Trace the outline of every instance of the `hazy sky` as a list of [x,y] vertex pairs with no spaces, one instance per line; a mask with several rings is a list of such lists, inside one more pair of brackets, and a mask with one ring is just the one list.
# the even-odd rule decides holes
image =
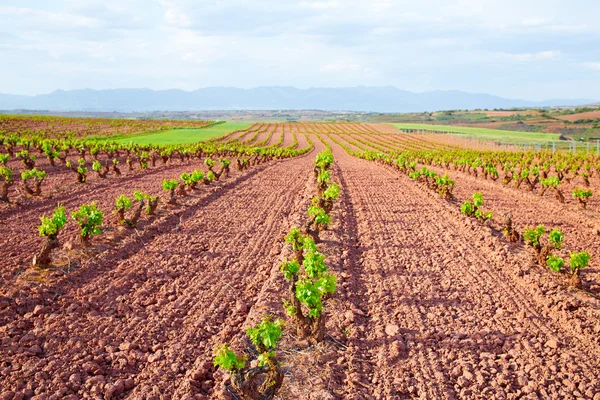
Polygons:
[[96,89],[146,87],[154,89],[179,88],[189,90],[209,86],[249,87],[279,85],[303,88],[319,86],[391,86],[414,91],[457,89],[534,100],[552,98],[600,98],[600,1],[596,0],[410,0],[332,0],[328,1],[242,0],[205,1],[201,0],[1,0],[0,8],[0,92],[16,94],[38,94],[60,89],[92,88]]

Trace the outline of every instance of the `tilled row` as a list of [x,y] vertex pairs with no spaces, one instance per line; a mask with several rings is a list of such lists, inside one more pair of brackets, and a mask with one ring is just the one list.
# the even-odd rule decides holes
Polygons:
[[376,398],[415,397],[437,398],[510,397],[567,397],[572,396],[593,397],[600,389],[594,377],[598,370],[597,362],[588,356],[590,350],[597,351],[597,345],[568,326],[562,317],[545,308],[549,305],[531,294],[540,289],[531,282],[516,283],[513,269],[524,263],[523,253],[514,258],[506,249],[505,241],[478,223],[465,220],[455,207],[391,169],[372,163],[349,158],[338,148],[336,153],[356,221],[358,243],[350,251],[347,264],[356,286],[347,299],[356,305],[355,359],[363,360],[356,378],[369,379],[370,394]]
[[262,287],[266,272],[261,261],[273,257],[270,246],[281,234],[281,222],[292,207],[302,183],[305,159],[295,159],[283,166],[277,164],[258,168],[203,198],[191,202],[178,211],[161,217],[121,247],[106,251],[99,260],[91,260],[84,273],[78,271],[69,275],[57,289],[62,296],[39,305],[22,316],[7,316],[3,330],[8,334],[1,346],[5,361],[2,367],[3,389],[21,393],[53,393],[115,397],[127,392],[144,397],[156,394],[171,396],[177,391],[208,393],[212,387],[210,376],[187,376],[197,359],[212,357],[212,344],[228,338],[233,332],[232,328],[223,328],[241,323]]

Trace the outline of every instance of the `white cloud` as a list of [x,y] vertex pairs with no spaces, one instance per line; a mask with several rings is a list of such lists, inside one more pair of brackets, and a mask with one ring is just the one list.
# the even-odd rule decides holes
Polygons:
[[584,68],[597,72],[599,63],[586,61],[589,54],[600,54],[600,26],[595,20],[600,13],[600,2],[587,0],[568,5],[561,0],[455,0],[422,0],[418,2],[406,0],[302,0],[293,2],[276,0],[37,0],[39,5],[19,0],[3,0],[0,9],[0,74],[12,77],[0,83],[0,92],[39,93],[59,88],[108,87],[194,88],[220,85],[246,87],[265,85],[320,86],[391,85],[409,90],[464,89],[516,97],[529,97],[529,88],[536,87],[536,97],[563,97],[596,97],[600,90],[600,84],[597,80],[585,85],[566,84]]
[[558,58],[561,54],[560,51],[542,51],[534,53],[498,53],[499,57],[504,59],[521,62],[538,61],[549,60]]
[[584,62],[583,65],[584,67],[595,70],[599,70],[600,72],[600,62]]
[[321,71],[329,72],[352,71],[360,71],[366,69],[359,64],[334,63],[330,63],[322,66]]
[[300,2],[300,6],[303,7],[318,10],[329,10],[337,8],[341,5],[340,4],[339,2],[335,0],[331,0],[329,1],[304,1]]
[[192,19],[181,10],[174,8],[170,8],[166,10],[164,18],[167,24],[172,26],[183,27],[189,27],[193,25]]

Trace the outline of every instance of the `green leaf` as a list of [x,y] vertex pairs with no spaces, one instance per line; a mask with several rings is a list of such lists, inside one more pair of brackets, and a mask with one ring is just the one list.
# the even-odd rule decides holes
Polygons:
[[247,329],[246,333],[249,337],[251,342],[258,348],[263,347],[267,349],[275,349],[278,342],[281,336],[282,332],[283,321],[279,318],[272,322],[270,317],[265,317],[262,322],[255,327]]
[[271,365],[273,365],[273,361],[275,357],[275,353],[273,352],[265,352],[260,354],[257,358],[258,362],[258,366],[261,367]]
[[119,209],[127,210],[132,207],[132,203],[131,201],[126,195],[122,194],[115,200],[116,208]]
[[556,228],[552,230],[551,230],[549,234],[549,242],[557,249],[561,249],[562,243],[564,238],[564,234],[558,229]]
[[473,204],[475,207],[479,207],[483,206],[484,203],[483,198],[483,194],[479,192],[477,192],[472,195],[473,200]]
[[552,255],[551,255],[547,258],[546,262],[547,266],[553,271],[558,272],[560,272],[565,263],[564,259],[558,256]]
[[281,266],[281,270],[284,274],[285,279],[290,280],[292,280],[294,276],[297,276],[300,267],[297,260],[291,260],[293,261],[288,261],[282,264]]
[[584,251],[582,252],[571,252],[570,255],[570,266],[573,271],[574,272],[584,268],[588,266],[591,257],[589,253],[588,253]]
[[94,236],[100,234],[103,220],[103,212],[97,209],[97,202],[91,202],[93,203],[81,205],[79,210],[72,213],[72,217],[81,228],[81,236],[84,237]]
[[540,225],[533,229],[527,227],[524,229],[523,236],[525,243],[531,245],[532,247],[536,247],[540,246],[540,239],[542,235],[546,232],[544,225]]
[[174,190],[177,188],[178,182],[176,179],[170,179],[172,180],[165,179],[162,183],[162,187],[165,191],[169,191]]
[[227,344],[223,344],[215,354],[214,365],[215,367],[219,367],[229,371],[233,371],[245,368],[245,357],[241,356],[237,356],[232,350],[230,350]]
[[41,217],[41,224],[38,228],[40,235],[43,236],[57,235],[62,228],[63,228],[67,221],[66,211],[64,207],[59,205],[54,211],[51,218],[48,218],[44,216]]

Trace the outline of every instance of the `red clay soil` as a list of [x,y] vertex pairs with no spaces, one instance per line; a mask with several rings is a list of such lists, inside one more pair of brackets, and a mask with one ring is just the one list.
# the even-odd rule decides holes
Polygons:
[[[522,232],[525,227],[534,227],[540,224],[545,225],[547,229],[558,228],[565,234],[563,249],[554,253],[565,258],[569,257],[569,251],[588,251],[592,257],[592,267],[585,269],[582,273],[583,284],[585,288],[600,296],[600,269],[596,268],[594,260],[600,260],[600,246],[598,242],[600,231],[600,198],[591,198],[588,204],[588,209],[584,210],[578,207],[576,202],[569,195],[572,189],[578,182],[572,182],[570,186],[565,183],[561,186],[567,203],[562,204],[557,201],[552,193],[547,193],[542,197],[530,191],[517,189],[512,186],[502,186],[498,181],[494,182],[484,180],[456,171],[448,171],[433,167],[436,172],[443,173],[447,172],[456,183],[454,193],[459,203],[472,196],[473,192],[481,192],[484,197],[484,208],[492,210],[498,228],[502,223],[504,214],[510,213],[518,231]],[[598,181],[594,179],[592,187],[594,193],[598,193]],[[600,334],[600,323],[596,328]],[[551,275],[549,271],[544,271]]]
[[241,333],[240,329],[263,287],[276,255],[273,249],[281,245],[283,236],[289,227],[286,217],[292,212],[311,171],[311,158],[303,157],[267,166],[260,166],[188,206],[172,210],[136,233],[127,233],[122,247],[117,238],[101,253],[82,264],[80,268],[49,284],[29,282],[14,277],[6,280],[3,288],[7,293],[0,303],[2,341],[0,351],[3,399],[14,392],[21,396],[58,394],[79,397],[184,398],[189,395],[211,392],[213,386],[211,360],[214,346]]
[[408,178],[389,168],[347,156],[333,144],[350,213],[345,231],[352,242],[345,263],[351,283],[346,297],[355,309],[349,317],[350,339],[357,370],[367,392],[374,398],[543,398],[600,397],[598,338],[579,329],[584,324],[597,326],[597,319],[590,319],[600,303],[592,297],[571,292],[555,283],[553,289],[539,285],[542,274],[529,271],[525,251],[515,251],[491,230],[463,217],[455,205],[442,201],[437,194],[417,185]]
[[281,126],[284,132],[284,140],[281,146],[282,147],[287,147],[291,146],[294,142],[294,134],[298,135],[297,134],[297,131],[298,132],[296,128],[291,128],[289,123],[282,123]]
[[572,122],[579,120],[588,119],[599,119],[600,117],[600,111],[589,111],[591,112],[586,112],[582,113],[559,116],[556,116],[557,120],[558,119],[564,120]]
[[[340,198],[332,214],[334,223],[319,245],[338,280],[338,292],[325,303],[328,337],[316,347],[299,341],[286,330],[279,351],[286,375],[280,398],[317,399],[472,399],[600,398],[599,300],[587,293],[572,291],[542,269],[531,266],[529,249],[507,243],[496,231],[460,215],[457,203],[450,203],[391,168],[350,157],[341,148],[322,135],[332,146],[336,159],[331,178],[341,185]],[[315,188],[311,162],[323,145],[315,135],[310,135],[316,149],[306,156],[259,166],[185,200],[186,205],[164,208],[159,216],[144,221],[137,231],[115,229],[101,237],[70,272],[64,264],[36,281],[4,274],[0,302],[0,398],[63,398],[232,399],[223,390],[228,376],[212,367],[213,347],[226,341],[239,351],[247,344],[243,331],[268,313],[284,317],[280,302],[287,289],[278,265],[291,253],[282,239],[292,226],[302,223]],[[41,202],[31,213],[4,214],[11,225],[22,221],[12,239],[32,238],[40,212],[54,206]],[[115,188],[99,186],[77,194],[74,204],[93,199],[111,202],[128,181]],[[16,262],[28,248],[3,241],[2,258]],[[185,165],[147,177],[139,176],[132,183],[158,188],[160,179]],[[549,203],[544,210],[565,223]],[[301,148],[308,144],[304,134],[297,134]],[[469,179],[457,183],[470,193]],[[526,212],[514,218],[522,225]],[[491,210],[498,200],[490,195]]]
[[[145,193],[165,197],[166,193],[161,188],[161,180],[177,178],[184,172],[190,172],[196,169],[206,170],[205,166],[198,160],[182,162],[174,160],[165,165],[158,161],[156,167],[141,171],[136,164],[134,171],[128,171],[124,161],[120,165],[123,174],[120,178],[111,173],[106,179],[99,179],[95,173],[88,173],[88,181],[84,184],[77,183],[73,172],[63,166],[51,167],[42,163],[46,160],[40,160],[40,167],[49,173],[42,187],[42,197],[30,198],[19,197],[16,192],[21,183],[14,184],[8,198],[21,204],[17,206],[0,203],[0,217],[3,223],[0,229],[3,239],[1,254],[4,268],[0,268],[0,277],[6,279],[20,273],[29,266],[34,253],[41,247],[44,239],[37,234],[38,219],[43,215],[49,216],[59,203],[66,207],[68,215],[82,204],[97,201],[99,209],[103,209],[107,233],[113,234],[115,216],[111,214],[115,199],[123,193],[132,198],[134,190],[140,190]],[[61,234],[59,239],[64,243],[77,243],[77,226],[73,223],[69,223]],[[189,201],[213,190],[227,180],[213,183],[211,187],[201,185],[182,201]],[[232,167],[230,178],[240,174]],[[142,217],[142,226],[153,219]],[[164,202],[159,205],[158,211],[163,210]],[[5,287],[0,287],[0,294],[4,291]]]

